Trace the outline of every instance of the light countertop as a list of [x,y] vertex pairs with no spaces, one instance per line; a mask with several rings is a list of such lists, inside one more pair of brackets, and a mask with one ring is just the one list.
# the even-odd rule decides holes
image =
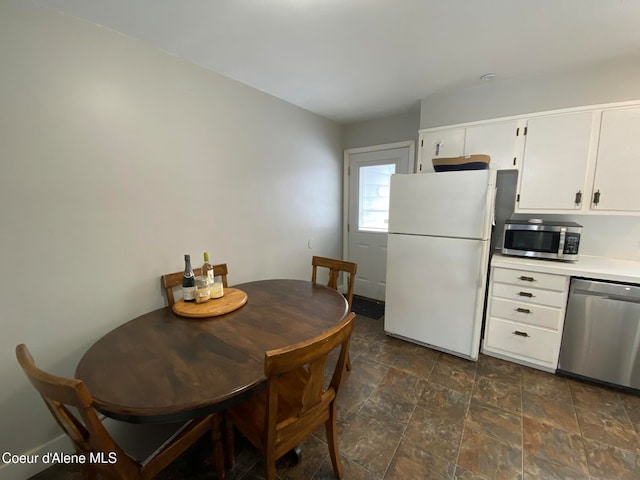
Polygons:
[[521,257],[506,256],[496,252],[492,258],[490,266],[517,269],[523,269],[535,272],[566,275],[621,282],[640,284],[640,262],[594,256],[580,255],[579,260],[575,262],[564,262],[548,260],[532,259]]

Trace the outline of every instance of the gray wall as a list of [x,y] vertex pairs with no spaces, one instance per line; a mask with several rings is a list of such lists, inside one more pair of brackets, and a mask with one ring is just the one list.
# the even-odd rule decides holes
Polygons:
[[344,127],[344,148],[347,149],[365,147],[390,143],[409,141],[417,142],[420,119],[420,106],[416,104],[416,107],[406,112],[378,119],[349,124]]
[[640,54],[632,57],[626,57],[554,73],[542,73],[535,75],[477,83],[468,87],[447,89],[422,98],[420,124],[421,129],[557,109],[612,102],[635,100],[640,99]]
[[[209,251],[214,262],[228,262],[230,284],[265,278],[311,278],[311,254],[342,256],[342,126],[109,30],[44,9],[26,6],[15,0],[0,2],[0,260],[1,344],[0,452],[41,453],[68,446],[68,441],[54,442],[62,434],[15,362],[14,347],[26,342],[41,367],[63,375],[72,375],[80,355],[101,335],[130,318],[167,304],[160,286],[160,274],[183,269],[183,253],[191,253],[195,266],[201,265],[202,251]],[[26,478],[39,467],[0,466],[0,478]]]

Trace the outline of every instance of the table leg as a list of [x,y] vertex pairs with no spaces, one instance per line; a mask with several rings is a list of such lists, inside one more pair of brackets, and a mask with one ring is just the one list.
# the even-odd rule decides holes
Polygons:
[[217,414],[212,414],[212,433],[213,447],[214,463],[215,475],[217,480],[224,480],[225,478],[224,451],[222,443],[221,424],[221,416]]
[[224,415],[224,423],[226,435],[225,444],[225,463],[227,469],[232,469],[235,465],[235,456],[234,433],[234,427],[231,421]]

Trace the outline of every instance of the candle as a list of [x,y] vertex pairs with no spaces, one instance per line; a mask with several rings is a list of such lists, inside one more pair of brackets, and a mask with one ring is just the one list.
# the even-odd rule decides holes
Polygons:
[[224,294],[223,288],[223,284],[220,282],[215,282],[210,286],[210,290],[211,298],[219,298],[223,296]]

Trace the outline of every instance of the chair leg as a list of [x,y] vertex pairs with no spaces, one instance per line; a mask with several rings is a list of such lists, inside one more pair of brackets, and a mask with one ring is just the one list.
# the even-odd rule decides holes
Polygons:
[[350,357],[350,348],[348,351],[347,349],[346,362],[346,370],[350,372],[352,369],[352,367]]
[[235,465],[235,452],[234,427],[230,419],[225,416],[224,421],[226,435],[225,448],[225,461],[227,469],[232,469]]
[[214,414],[212,417],[212,431],[213,451],[215,474],[217,480],[224,480],[225,476],[225,468],[224,455],[222,443],[221,424],[221,420],[220,415]]
[[338,449],[338,439],[336,425],[336,404],[334,399],[331,405],[329,418],[325,424],[326,434],[330,455],[331,460],[335,477],[338,479],[342,479],[342,466]]
[[264,459],[265,463],[265,476],[266,480],[276,480],[276,460],[275,455],[271,452],[267,452]]

